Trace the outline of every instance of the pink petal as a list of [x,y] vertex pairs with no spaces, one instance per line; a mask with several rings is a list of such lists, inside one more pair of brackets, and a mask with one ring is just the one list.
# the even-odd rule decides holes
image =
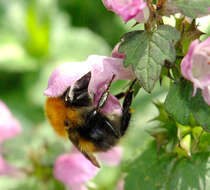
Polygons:
[[119,50],[120,43],[117,43],[117,44],[114,48],[112,52],[112,57],[117,58],[119,58],[124,59],[126,55],[122,53],[119,53],[118,49]]
[[210,85],[209,87],[205,87],[202,91],[202,95],[206,103],[210,106]]
[[114,80],[120,79],[123,80],[133,79],[135,76],[133,72],[130,68],[125,68],[123,64],[123,60],[121,59],[103,56],[91,55],[90,57],[89,55],[87,62],[91,63],[92,65],[92,76],[89,87],[90,91],[91,92],[96,93],[94,92],[99,92],[99,88],[103,88],[109,83],[113,76],[113,74],[115,75],[115,79]]
[[142,0],[102,0],[107,9],[112,11],[121,16],[124,21],[127,22],[131,19],[136,17],[139,13],[143,11],[143,10],[146,5],[146,3]]
[[196,51],[200,51],[204,48],[206,47],[209,48],[210,44],[210,37],[208,37],[208,38],[197,45],[196,50]]
[[54,168],[54,175],[56,179],[60,181],[69,186],[82,184],[95,177],[99,169],[97,168],[88,160],[80,153],[74,153],[72,154],[64,154],[58,157],[55,163]]
[[[109,95],[108,99],[105,105],[102,109],[102,112],[105,113],[113,113],[119,115],[122,113],[121,105],[119,101],[115,96],[111,95]],[[97,95],[96,95],[94,100],[94,104],[97,105],[100,98],[102,94],[102,91],[101,93],[97,93]]]
[[98,153],[98,156],[100,160],[104,161],[104,163],[110,166],[115,166],[119,165],[122,159],[122,154],[123,150],[122,147],[117,146],[106,152],[104,152]]
[[17,135],[21,132],[21,127],[18,121],[14,118],[13,117],[11,113],[4,103],[1,100],[0,103],[0,143]]
[[149,18],[149,13],[150,15],[149,9],[146,5],[143,10],[144,11],[142,11],[136,15],[135,20],[139,23],[146,23]]
[[91,69],[91,65],[85,62],[68,62],[70,63],[65,63],[57,67],[53,72],[48,82],[48,86],[46,90],[44,92],[45,95],[51,97],[57,97],[63,94],[69,86],[73,84],[73,83],[84,75],[88,73]]
[[197,92],[197,87],[194,86],[193,92],[193,96],[195,96]]
[[210,101],[209,98],[209,90],[208,90],[210,86],[210,37],[204,41],[199,43],[199,41],[197,40],[193,41],[190,46],[189,50],[185,57],[183,59],[181,65],[181,72],[184,77],[192,82],[194,87],[193,96],[196,94],[197,88],[200,88],[202,91],[203,97],[205,101],[206,101],[208,105]]
[[183,59],[181,63],[181,72],[183,76],[189,80],[193,81],[191,80],[193,80],[192,71],[191,73],[192,67],[192,57],[195,47],[200,43],[198,42],[200,41],[196,40],[192,42],[190,46],[189,50],[187,54]]
[[0,154],[0,175],[5,175],[13,177],[18,177],[20,173],[20,171],[16,168],[6,162]]

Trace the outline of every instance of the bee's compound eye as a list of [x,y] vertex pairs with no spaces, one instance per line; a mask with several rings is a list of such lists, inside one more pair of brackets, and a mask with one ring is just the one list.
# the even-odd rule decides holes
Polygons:
[[65,119],[64,122],[64,126],[68,128],[69,126],[70,128],[70,123],[69,119]]

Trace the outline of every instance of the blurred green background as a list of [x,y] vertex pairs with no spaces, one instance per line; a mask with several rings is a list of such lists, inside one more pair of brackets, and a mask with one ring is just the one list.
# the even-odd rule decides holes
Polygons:
[[[44,110],[44,105],[46,97],[43,96],[43,92],[47,86],[48,79],[51,73],[58,64],[69,61],[81,61],[86,59],[91,54],[105,55],[110,56],[112,48],[120,40],[120,36],[129,30],[140,29],[142,25],[131,28],[134,22],[124,24],[120,18],[112,13],[107,11],[100,0],[85,0],[81,1],[75,0],[10,0],[12,1],[0,0],[0,99],[4,101],[10,109],[15,117],[19,120],[22,126],[22,133],[17,137],[8,141],[4,144],[6,152],[5,157],[8,161],[18,167],[24,168],[28,175],[19,179],[14,179],[0,176],[0,190],[20,190],[24,189],[37,190],[61,190],[65,187],[59,182],[54,179],[52,172],[53,163],[59,155],[70,150],[70,143],[61,139],[54,133],[45,117]],[[123,163],[118,167],[113,168],[104,166],[94,180],[94,184],[89,184],[99,190],[110,190],[114,189],[118,180],[123,177],[122,170],[124,163],[135,156],[144,146],[151,137],[147,134],[146,129],[149,125],[153,125],[149,121],[157,115],[157,111],[151,100],[160,100],[165,97],[166,87],[161,87],[157,84],[158,87],[150,96],[141,90],[138,96],[134,99],[133,107],[135,111],[132,119],[128,133],[121,142],[124,148]],[[114,84],[112,89],[114,93],[120,90],[125,85],[121,80],[118,83]]]

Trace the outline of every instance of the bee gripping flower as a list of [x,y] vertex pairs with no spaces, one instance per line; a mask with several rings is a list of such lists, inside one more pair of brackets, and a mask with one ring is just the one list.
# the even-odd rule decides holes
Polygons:
[[198,87],[202,90],[202,95],[205,101],[209,106],[210,104],[210,37],[205,40],[206,41],[200,42],[197,40],[193,41],[190,46],[189,50],[187,54],[183,59],[181,65],[181,70],[182,74],[184,77],[192,82],[194,87],[193,95],[195,95]]
[[124,22],[128,22],[129,20],[134,18],[137,22],[145,22],[148,18],[149,13],[146,4],[143,0],[102,0],[104,4],[107,9],[112,11],[121,16],[124,21]]
[[[123,80],[134,79],[134,74],[131,69],[123,67],[123,59],[110,57],[101,56],[95,55],[90,55],[86,61],[82,62],[75,62],[65,63],[59,66],[53,71],[51,76],[48,82],[48,86],[44,93],[47,97],[57,97],[62,95],[67,89],[70,86],[77,80],[86,74],[91,70],[91,78],[88,89],[89,93],[94,96],[94,102],[96,106],[101,95],[107,87],[114,74],[115,76],[114,80],[120,79]],[[110,94],[107,102],[102,111],[105,113],[110,113],[115,112],[116,114],[121,112],[121,107],[120,103],[114,96]]]

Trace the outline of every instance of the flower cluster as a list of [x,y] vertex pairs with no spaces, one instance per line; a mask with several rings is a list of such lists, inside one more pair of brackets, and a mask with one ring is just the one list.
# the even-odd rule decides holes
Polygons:
[[21,132],[21,128],[19,122],[14,118],[9,110],[6,106],[1,100],[0,103],[0,175],[6,175],[11,176],[15,175],[18,171],[19,170],[9,164],[3,159],[3,155],[4,151],[2,147],[2,143],[7,140],[12,138],[19,134]]
[[191,43],[189,50],[187,54],[182,61],[181,66],[181,70],[182,74],[184,77],[192,82],[194,86],[194,90],[193,95],[195,95],[198,87],[202,90],[202,94],[205,101],[209,106],[210,104],[210,37],[204,41],[200,43],[199,40],[196,40]]

